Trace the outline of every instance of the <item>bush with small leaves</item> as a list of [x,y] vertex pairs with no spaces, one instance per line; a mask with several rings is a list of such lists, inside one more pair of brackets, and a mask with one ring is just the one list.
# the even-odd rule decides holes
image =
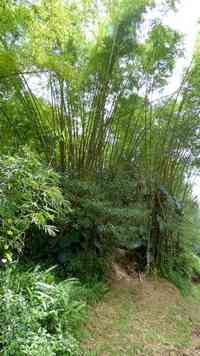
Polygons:
[[0,311],[0,348],[5,356],[12,356],[20,355],[35,356],[39,354],[53,356],[61,355],[72,356],[81,356],[80,346],[75,336],[75,332],[84,320],[85,316],[85,305],[80,296],[85,293],[78,281],[74,279],[66,280],[55,283],[54,279],[54,275],[51,270],[42,271],[38,266],[33,270],[20,268],[17,264],[9,267],[4,271],[0,271],[0,296],[1,300]]
[[64,199],[59,186],[59,176],[52,170],[45,166],[36,159],[35,155],[28,150],[24,149],[21,155],[9,156],[4,156],[0,158],[0,246],[0,252],[5,258],[9,259],[13,251],[20,253],[23,249],[25,235],[27,231],[34,227],[43,231],[47,234],[54,236],[57,231],[54,223],[62,214],[65,209],[65,215],[70,209],[69,202]]

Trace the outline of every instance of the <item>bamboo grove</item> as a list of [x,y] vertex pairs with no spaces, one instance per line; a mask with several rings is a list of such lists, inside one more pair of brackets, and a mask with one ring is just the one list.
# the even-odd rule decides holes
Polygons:
[[[0,4],[0,17],[4,20],[6,29],[2,26],[0,32],[0,119],[2,146],[2,153],[20,151],[22,146],[27,145],[44,161],[56,171],[60,173],[62,178],[69,177],[92,183],[102,181],[106,175],[119,176],[125,172],[137,181],[137,186],[132,195],[145,202],[148,212],[147,217],[146,250],[147,268],[154,266],[161,268],[168,260],[180,257],[186,245],[182,233],[186,218],[182,214],[183,208],[190,198],[190,178],[198,167],[199,147],[199,118],[198,73],[199,67],[197,50],[189,67],[185,69],[179,88],[172,94],[166,96],[166,87],[176,65],[176,61],[183,53],[181,35],[163,23],[161,13],[154,2],[146,0],[130,1],[123,0],[109,1],[86,1],[42,0],[34,3],[27,1],[14,2],[10,0]],[[167,11],[175,7],[174,2],[164,1],[161,6]],[[39,85],[39,91],[33,83],[35,78]],[[150,12],[152,17],[148,19]]]

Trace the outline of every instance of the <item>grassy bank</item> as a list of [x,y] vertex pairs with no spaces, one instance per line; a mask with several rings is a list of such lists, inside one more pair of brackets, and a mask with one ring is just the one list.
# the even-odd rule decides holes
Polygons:
[[94,308],[91,309],[90,316],[85,332],[83,343],[86,355],[99,355],[103,356],[112,355],[129,355],[153,356],[160,355],[186,355],[191,356],[200,354],[200,342],[198,337],[200,333],[200,312],[199,308],[200,296],[200,287],[194,287],[191,295],[187,297],[182,297],[177,289],[169,283],[163,280],[144,280],[142,281],[134,280],[127,282],[121,281],[113,287],[103,300]]

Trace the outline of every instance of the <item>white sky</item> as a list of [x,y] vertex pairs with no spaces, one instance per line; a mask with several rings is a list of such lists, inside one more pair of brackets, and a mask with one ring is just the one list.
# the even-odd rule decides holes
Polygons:
[[166,21],[170,26],[174,27],[186,35],[185,41],[188,54],[191,55],[195,42],[196,37],[199,27],[198,22],[200,18],[200,1],[198,0],[179,0],[179,4],[177,7],[178,10],[177,13],[170,13],[166,20]]
[[178,61],[176,69],[174,76],[171,81],[169,87],[169,92],[173,92],[179,85],[182,72],[184,65],[189,65],[195,45],[198,32],[200,31],[200,25],[197,23],[200,19],[200,0],[179,0],[179,4],[177,7],[177,13],[171,12],[169,14],[165,19],[165,23],[183,33],[184,37],[185,54],[185,58]]

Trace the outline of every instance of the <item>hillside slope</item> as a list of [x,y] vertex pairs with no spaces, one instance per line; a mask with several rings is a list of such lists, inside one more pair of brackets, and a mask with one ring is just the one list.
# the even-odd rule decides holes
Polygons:
[[200,355],[200,289],[194,287],[193,296],[183,298],[178,290],[171,284],[164,280],[140,278],[132,278],[127,275],[125,271],[118,267],[115,273],[110,290],[101,302],[91,309],[89,319],[84,331],[83,347],[85,351],[85,355],[98,355],[102,356],[113,355],[120,356],[142,355],[146,356],[167,355],[173,356],[178,355],[196,356]]

